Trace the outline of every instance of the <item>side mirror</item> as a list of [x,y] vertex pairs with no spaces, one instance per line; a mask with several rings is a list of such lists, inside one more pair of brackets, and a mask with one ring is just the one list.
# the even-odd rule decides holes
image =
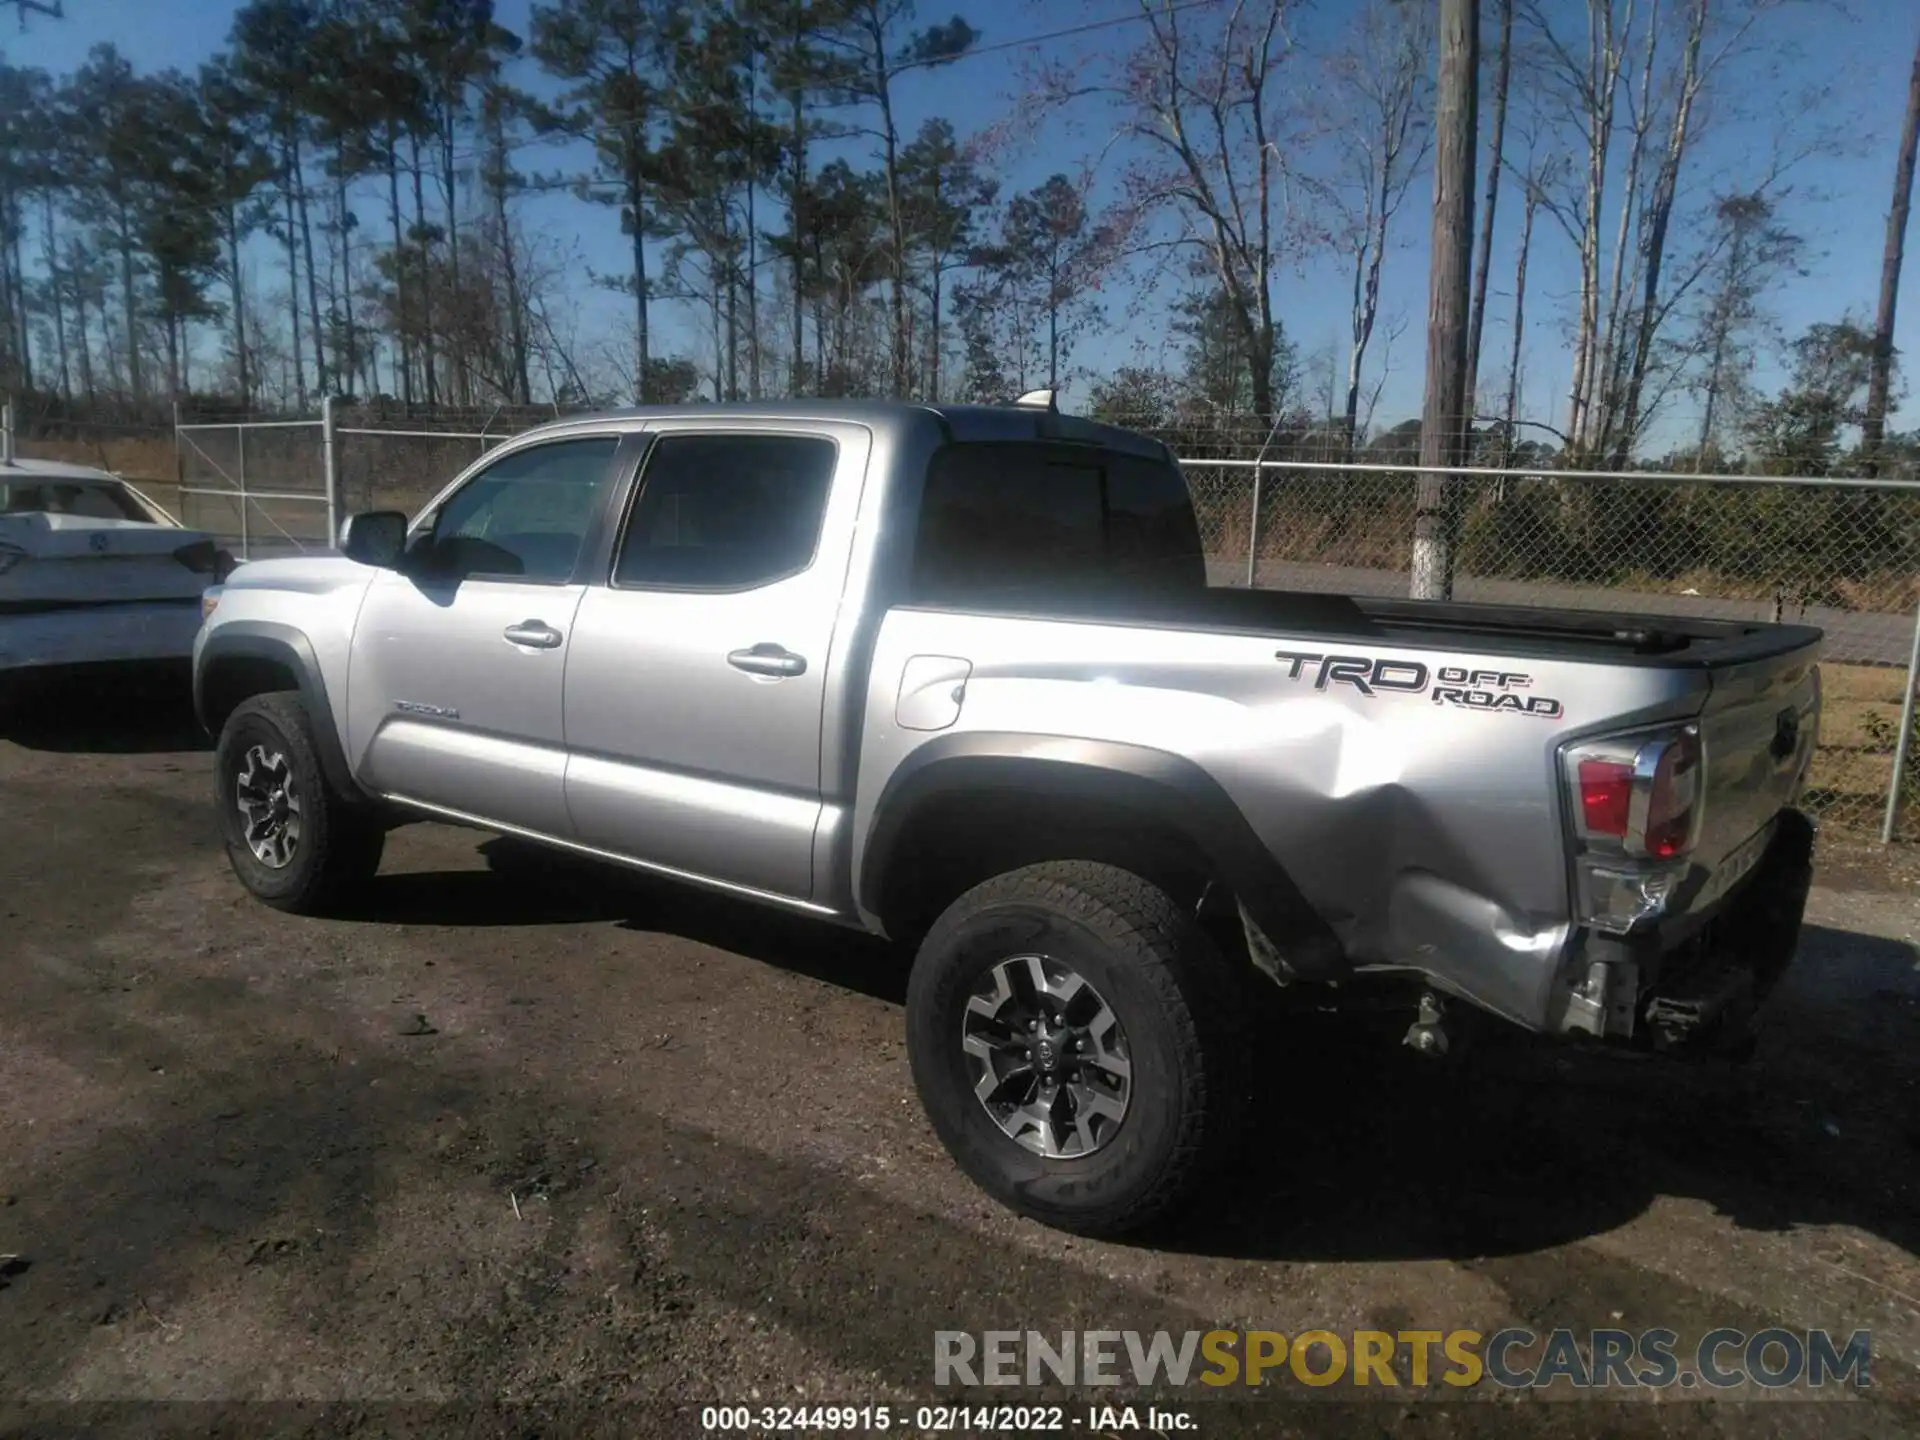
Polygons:
[[408,518],[400,511],[374,511],[351,515],[341,527],[340,550],[349,558],[363,564],[384,568],[395,568],[404,552]]

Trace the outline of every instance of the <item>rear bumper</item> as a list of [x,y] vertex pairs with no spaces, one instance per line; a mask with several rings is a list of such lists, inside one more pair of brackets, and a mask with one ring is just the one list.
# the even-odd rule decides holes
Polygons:
[[202,616],[198,597],[181,600],[98,605],[0,614],[0,674],[35,669],[139,661],[190,658]]
[[1647,933],[1620,937],[1589,935],[1569,979],[1570,991],[1559,1029],[1667,1054],[1740,1056],[1751,1044],[1760,1009],[1794,959],[1812,875],[1813,825],[1802,813],[1781,811],[1762,856],[1740,883],[1709,907]]

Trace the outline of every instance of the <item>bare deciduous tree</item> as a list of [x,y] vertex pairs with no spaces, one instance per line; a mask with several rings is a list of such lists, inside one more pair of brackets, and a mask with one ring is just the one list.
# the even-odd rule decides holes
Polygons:
[[1236,0],[1220,16],[1166,0],[1138,0],[1148,36],[1140,46],[1113,59],[1102,74],[1090,77],[1063,63],[1045,67],[1034,90],[1044,108],[1093,95],[1117,104],[1122,116],[1116,139],[1138,142],[1122,181],[1122,199],[1108,223],[1121,253],[1199,251],[1225,299],[1249,365],[1252,408],[1264,424],[1272,425],[1277,409],[1273,379],[1278,348],[1274,285],[1281,243],[1284,175],[1282,168],[1283,88],[1276,81],[1292,50],[1284,25],[1286,0]]
[[1328,212],[1330,240],[1351,259],[1350,341],[1345,381],[1343,458],[1350,459],[1357,443],[1365,358],[1378,318],[1382,269],[1393,220],[1425,162],[1432,144],[1432,24],[1426,8],[1387,0],[1369,0],[1346,45],[1328,57],[1326,100],[1317,108],[1335,165],[1331,173],[1310,178],[1309,185]]
[[[1520,0],[1519,14],[1540,60],[1537,100],[1550,122],[1566,132],[1586,162],[1576,185],[1543,194],[1542,203],[1578,247],[1580,277],[1566,435],[1574,450],[1615,465],[1623,464],[1673,376],[1653,387],[1661,327],[1706,268],[1698,251],[1674,269],[1674,220],[1686,165],[1701,140],[1708,88],[1714,77],[1755,52],[1748,43],[1757,22],[1783,0],[1687,0],[1677,5],[1637,5],[1635,0],[1585,0],[1585,41],[1570,37],[1562,19],[1567,7]],[[1778,181],[1790,161],[1775,153],[1763,182],[1742,188],[1760,192]],[[1777,82],[1790,57],[1776,46],[1767,60]],[[1715,106],[1723,121],[1743,114],[1738,100]]]
[[1503,463],[1511,463],[1520,408],[1522,359],[1525,330],[1525,305],[1529,264],[1535,224],[1546,179],[1551,173],[1551,164],[1544,165],[1530,155],[1526,169],[1520,177],[1523,197],[1522,224],[1516,250],[1509,355],[1506,380],[1503,435]]

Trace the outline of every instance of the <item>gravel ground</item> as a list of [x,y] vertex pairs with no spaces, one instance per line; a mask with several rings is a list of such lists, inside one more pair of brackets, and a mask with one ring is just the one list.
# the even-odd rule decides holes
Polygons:
[[[901,1042],[902,957],[876,944],[457,830],[421,824],[395,834],[379,882],[350,919],[294,920],[245,899],[213,839],[209,758],[178,706],[155,702],[124,725],[31,717],[0,745],[0,1249],[0,1362],[0,1433],[469,1434],[489,1416],[513,1434],[697,1434],[701,1403],[930,1402],[936,1329],[1549,1328],[1872,1330],[1874,1398],[1823,1404],[1681,1393],[1572,1403],[1408,1387],[1364,1403],[1287,1383],[1252,1400],[1162,1394],[1206,1435],[1512,1429],[1558,1434],[1913,1434],[1920,1419],[1920,908],[1914,862],[1861,852],[1825,855],[1802,953],[1755,1062],[1739,1070],[1687,1069],[1501,1044],[1452,1069],[1431,1069],[1363,1019],[1291,1020],[1269,1032],[1262,1125],[1216,1201],[1154,1248],[1072,1241],[995,1209],[953,1169],[920,1119]],[[1070,1430],[1104,1434],[1085,1403],[1067,1395]]]

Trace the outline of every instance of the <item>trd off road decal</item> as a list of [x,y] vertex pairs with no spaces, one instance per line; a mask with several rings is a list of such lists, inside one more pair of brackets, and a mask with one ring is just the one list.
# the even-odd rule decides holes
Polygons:
[[1315,690],[1324,691],[1333,685],[1348,685],[1367,698],[1382,694],[1427,694],[1433,704],[1554,719],[1564,716],[1564,708],[1558,699],[1516,692],[1530,690],[1534,680],[1526,673],[1447,666],[1432,669],[1424,663],[1358,656],[1279,651],[1274,658],[1288,664],[1288,678],[1298,680],[1311,676]]

